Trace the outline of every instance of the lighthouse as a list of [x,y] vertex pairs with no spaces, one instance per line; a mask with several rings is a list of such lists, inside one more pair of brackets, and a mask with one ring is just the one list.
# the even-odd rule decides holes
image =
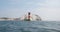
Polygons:
[[30,21],[31,15],[30,11],[29,13],[28,11],[28,19],[26,20]]

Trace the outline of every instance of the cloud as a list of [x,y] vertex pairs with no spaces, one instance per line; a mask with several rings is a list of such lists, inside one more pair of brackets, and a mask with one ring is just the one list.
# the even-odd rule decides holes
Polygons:
[[56,21],[60,21],[60,14],[59,16],[60,12],[60,1],[58,0],[46,0],[46,2],[42,3],[39,2],[35,5],[40,6],[34,9],[33,10],[32,12],[37,14],[41,16],[43,20],[51,20]]
[[49,8],[41,7],[43,8],[35,9],[31,12],[38,15],[43,19],[41,20],[48,20],[51,21],[49,20],[56,21],[60,21],[60,9],[56,8]]
[[[42,2],[33,2],[35,1],[29,2],[24,2],[24,3],[26,7],[24,7],[30,10],[29,11],[31,10],[31,12],[37,14],[42,17],[43,20],[59,20],[60,18],[59,19],[60,15],[59,16],[60,12],[59,14],[60,10],[60,1],[58,0],[46,0]],[[32,9],[31,9],[32,7],[37,7]],[[37,0],[37,1],[38,1],[39,0]],[[17,2],[18,4],[18,1]],[[28,7],[29,8],[27,8],[27,7]]]
[[[26,13],[30,11],[31,12],[34,14],[36,14],[40,16],[42,16],[40,17],[44,20],[60,20],[60,0],[8,0],[9,6],[10,7],[7,7],[8,5],[4,8],[7,10],[3,13],[0,13],[0,15],[5,16],[4,15],[5,15],[9,17],[19,17]],[[3,10],[4,10],[4,9],[3,8]],[[2,12],[3,12],[3,11],[2,10]],[[3,15],[2,15],[2,14],[3,14]]]
[[58,0],[46,0],[46,1],[42,3],[38,2],[37,5],[39,5],[43,7],[49,7],[56,8],[60,8],[60,1]]

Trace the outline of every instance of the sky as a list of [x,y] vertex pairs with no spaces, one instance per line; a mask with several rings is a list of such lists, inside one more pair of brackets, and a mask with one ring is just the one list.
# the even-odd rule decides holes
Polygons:
[[17,17],[15,18],[20,17],[26,13],[31,12],[32,14],[36,14],[40,16],[41,17],[43,21],[60,21],[60,0],[0,0],[0,17],[6,17],[13,18]]

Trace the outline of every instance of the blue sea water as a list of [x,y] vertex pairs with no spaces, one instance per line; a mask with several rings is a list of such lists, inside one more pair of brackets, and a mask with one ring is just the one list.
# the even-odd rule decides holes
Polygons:
[[58,21],[0,21],[0,32],[60,32],[60,22]]

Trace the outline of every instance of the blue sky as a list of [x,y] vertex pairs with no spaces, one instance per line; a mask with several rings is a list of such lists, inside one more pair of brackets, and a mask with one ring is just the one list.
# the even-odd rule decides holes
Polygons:
[[39,15],[43,20],[58,21],[60,21],[60,0],[0,0],[0,17],[12,17],[10,18],[14,17],[12,18],[19,17],[20,17],[26,13],[30,11],[31,13]]

